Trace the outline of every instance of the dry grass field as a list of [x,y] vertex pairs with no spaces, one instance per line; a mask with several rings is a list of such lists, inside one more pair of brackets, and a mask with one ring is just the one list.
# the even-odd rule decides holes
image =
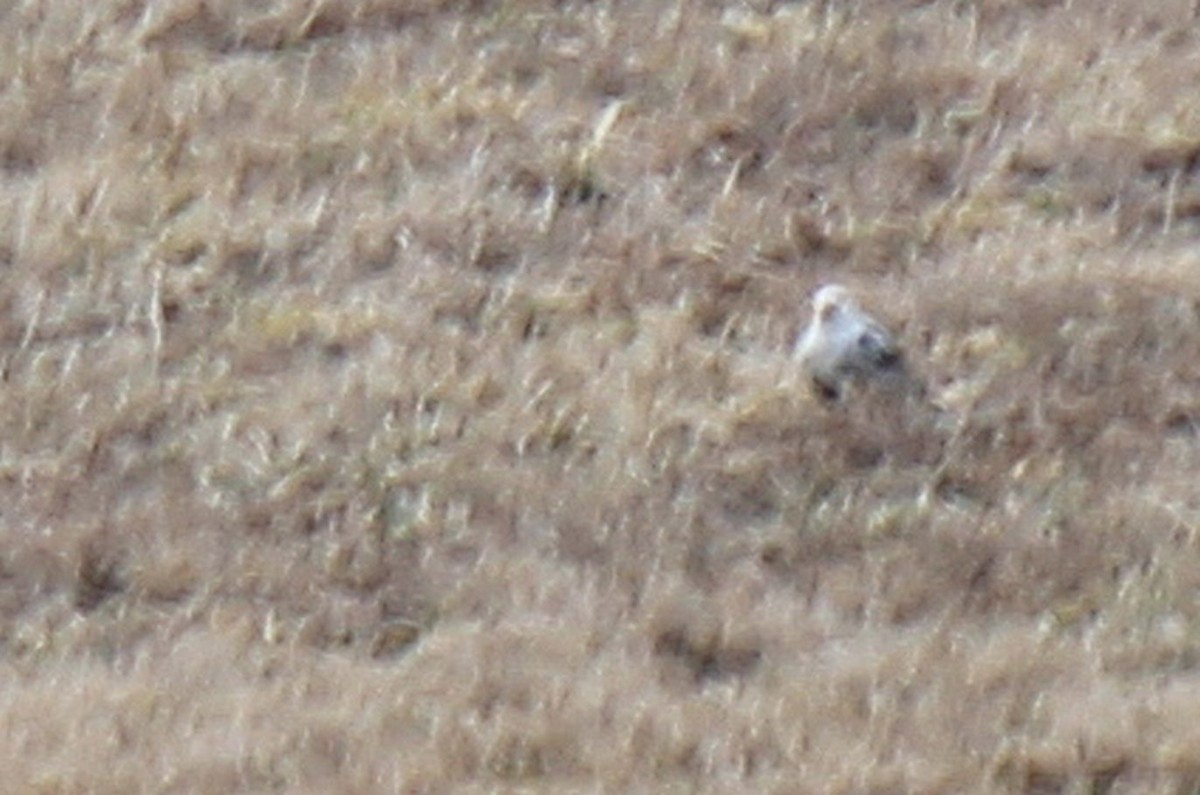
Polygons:
[[[575,0],[0,0],[0,791],[19,793],[864,793],[1196,793],[1200,788],[1200,20],[1196,2]],[[791,353],[815,287],[845,282],[899,334],[929,401],[816,400]]]

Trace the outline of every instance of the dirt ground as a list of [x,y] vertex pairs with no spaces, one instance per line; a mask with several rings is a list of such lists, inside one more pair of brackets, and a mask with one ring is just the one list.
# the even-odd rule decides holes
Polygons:
[[[3,791],[30,793],[924,793],[1196,793],[1200,786],[1200,21],[1196,2],[575,0],[106,0],[0,0],[0,766]],[[899,403],[867,393],[834,405],[814,398],[791,352],[814,288],[843,282],[896,331],[928,397]]]

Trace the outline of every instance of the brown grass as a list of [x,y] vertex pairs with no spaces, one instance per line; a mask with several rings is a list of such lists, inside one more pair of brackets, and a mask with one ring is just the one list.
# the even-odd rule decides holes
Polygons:
[[[28,2],[0,4],[0,760],[6,792],[619,793],[1193,793],[1200,787],[1200,248],[1200,26],[1193,2],[761,2],[348,0]],[[898,329],[935,405],[823,405],[807,394],[790,352],[811,289],[845,281]]]

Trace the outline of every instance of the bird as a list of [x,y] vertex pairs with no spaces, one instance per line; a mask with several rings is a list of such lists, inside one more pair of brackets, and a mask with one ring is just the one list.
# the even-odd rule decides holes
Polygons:
[[886,388],[900,388],[909,383],[905,359],[894,335],[877,320],[861,308],[849,289],[839,284],[829,284],[819,288],[812,297],[813,314],[807,328],[797,341],[794,354],[807,373],[818,396],[827,400],[837,400],[856,386],[880,385]]

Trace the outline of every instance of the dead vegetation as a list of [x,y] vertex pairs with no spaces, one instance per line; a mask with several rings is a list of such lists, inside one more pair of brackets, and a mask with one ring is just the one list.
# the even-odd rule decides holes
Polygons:
[[[1197,467],[1200,463],[1200,119],[1197,9],[1193,3],[928,2],[494,2],[123,0],[86,4],[0,3],[0,723],[4,780],[27,792],[492,792],[1193,793],[1200,781]],[[814,286],[847,281],[897,329],[930,403],[825,405],[809,397],[790,352]]]

